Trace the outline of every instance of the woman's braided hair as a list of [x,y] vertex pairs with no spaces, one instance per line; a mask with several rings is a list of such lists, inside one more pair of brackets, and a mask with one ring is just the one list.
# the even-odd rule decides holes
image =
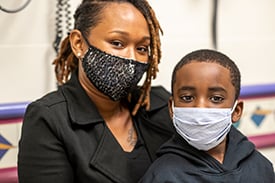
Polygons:
[[[150,97],[149,93],[151,88],[151,80],[156,78],[156,75],[158,71],[158,65],[160,61],[161,56],[160,33],[163,34],[162,30],[153,10],[149,4],[146,0],[83,0],[77,9],[74,15],[75,24],[74,28],[79,30],[85,35],[83,36],[88,36],[90,30],[98,24],[101,19],[101,13],[104,8],[110,3],[130,3],[138,9],[144,16],[148,24],[151,38],[149,58],[149,62],[150,64],[146,74],[146,78],[141,88],[141,94],[138,101],[133,109],[132,114],[135,115],[138,110],[141,106],[146,106],[147,111],[150,107]],[[73,54],[69,39],[69,35],[61,42],[61,47],[59,53],[57,57],[54,61],[56,77],[59,85],[61,85],[67,82],[71,73],[78,67],[78,58]],[[129,94],[129,99],[131,98]]]

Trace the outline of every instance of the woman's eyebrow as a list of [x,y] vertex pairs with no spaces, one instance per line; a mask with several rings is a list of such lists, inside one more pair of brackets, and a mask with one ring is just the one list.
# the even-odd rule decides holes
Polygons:
[[[127,32],[119,30],[111,30],[113,31],[109,31],[108,33],[113,34],[113,33],[118,34],[125,35],[123,36],[127,36],[131,35]],[[142,40],[146,41],[144,40],[149,40],[150,42],[151,38],[149,34],[148,36],[144,36],[143,35]]]

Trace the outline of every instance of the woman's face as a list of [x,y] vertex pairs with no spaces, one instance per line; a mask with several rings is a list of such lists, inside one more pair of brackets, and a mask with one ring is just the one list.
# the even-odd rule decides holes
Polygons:
[[88,39],[89,43],[94,46],[101,50],[114,55],[122,57],[136,60],[142,62],[148,62],[148,58],[150,42],[150,34],[148,25],[146,20],[142,14],[132,5],[128,3],[112,3],[102,10],[101,21],[91,30]]

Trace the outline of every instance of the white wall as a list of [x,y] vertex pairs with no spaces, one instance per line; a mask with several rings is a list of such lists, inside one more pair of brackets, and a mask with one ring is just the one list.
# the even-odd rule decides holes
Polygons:
[[[275,83],[274,67],[275,63],[274,57],[275,41],[275,12],[273,8],[275,5],[275,1],[271,0],[220,0],[219,2],[217,30],[218,34],[218,49],[225,53],[235,61],[239,67],[242,73],[242,84]],[[164,30],[163,43],[163,58],[160,67],[160,73],[155,84],[163,84],[170,89],[170,74],[176,62],[185,54],[195,49],[204,48],[212,48],[211,39],[212,0],[172,0],[167,3],[167,1],[151,0],[152,5],[155,9]]]
[[[0,103],[9,102],[28,101],[36,98],[53,88],[53,83],[54,77],[51,64],[54,56],[52,45],[54,34],[54,21],[55,1],[51,0],[43,1],[32,0],[27,8],[18,13],[12,14],[8,14],[0,11],[0,51],[1,55],[0,64],[0,84],[1,88],[0,95]],[[10,1],[0,0],[1,6],[10,9],[19,7],[18,1]],[[22,0],[20,4],[25,3]]]
[[[55,12],[56,0],[32,0],[28,7],[19,13],[9,14],[0,11],[0,53],[1,57],[0,62],[0,103],[12,102],[31,101],[40,97],[51,90],[55,89],[55,78],[51,64],[55,56],[55,53],[52,46],[55,36]],[[275,77],[274,73],[275,63],[274,59],[275,41],[275,0],[219,0],[218,23],[218,49],[226,54],[234,60],[240,68],[242,75],[242,84],[248,84],[275,83]],[[212,0],[149,0],[155,10],[164,31],[162,42],[163,55],[160,66],[160,71],[153,85],[163,85],[170,91],[170,78],[173,67],[183,56],[194,49],[205,48],[212,48],[211,35]],[[0,6],[8,8],[16,8],[26,0],[14,1],[0,0]],[[72,11],[81,0],[71,0],[72,6]],[[274,150],[267,152],[274,155]]]
[[[28,7],[19,13],[9,14],[0,11],[0,50],[1,56],[0,65],[0,83],[1,89],[0,102],[21,101],[32,100],[55,88],[55,79],[51,63],[55,55],[52,45],[55,34],[55,10],[56,0],[38,1],[32,0]],[[272,10],[275,5],[275,1],[271,0],[224,0],[219,2],[218,21],[218,49],[222,51],[232,58],[237,63],[241,70],[242,74],[242,84],[249,84],[275,83],[275,78],[273,72],[275,65],[273,58],[275,47],[275,11]],[[177,61],[187,53],[195,49],[204,48],[212,48],[211,33],[212,0],[173,0],[169,1],[153,0],[149,0],[155,10],[164,31],[162,38],[162,43],[163,55],[160,66],[160,71],[157,77],[153,82],[154,85],[163,85],[170,91],[170,76],[173,68]],[[12,1],[0,0],[0,5],[7,8],[14,8],[19,6],[17,1]],[[72,12],[81,0],[71,0],[72,6]],[[26,1],[21,0],[21,5]]]

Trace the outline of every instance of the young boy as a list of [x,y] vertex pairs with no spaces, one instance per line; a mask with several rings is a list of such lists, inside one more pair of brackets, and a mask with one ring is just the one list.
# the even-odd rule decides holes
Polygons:
[[145,183],[218,183],[274,183],[275,179],[274,170],[272,164],[261,154],[257,151],[252,143],[231,124],[238,121],[241,117],[243,109],[243,102],[238,100],[240,92],[240,74],[239,70],[233,61],[225,55],[219,52],[212,50],[197,50],[183,57],[174,69],[172,77],[172,96],[169,102],[170,112],[175,127],[178,133],[172,139],[162,146],[158,154],[160,156],[151,166],[140,182]]

